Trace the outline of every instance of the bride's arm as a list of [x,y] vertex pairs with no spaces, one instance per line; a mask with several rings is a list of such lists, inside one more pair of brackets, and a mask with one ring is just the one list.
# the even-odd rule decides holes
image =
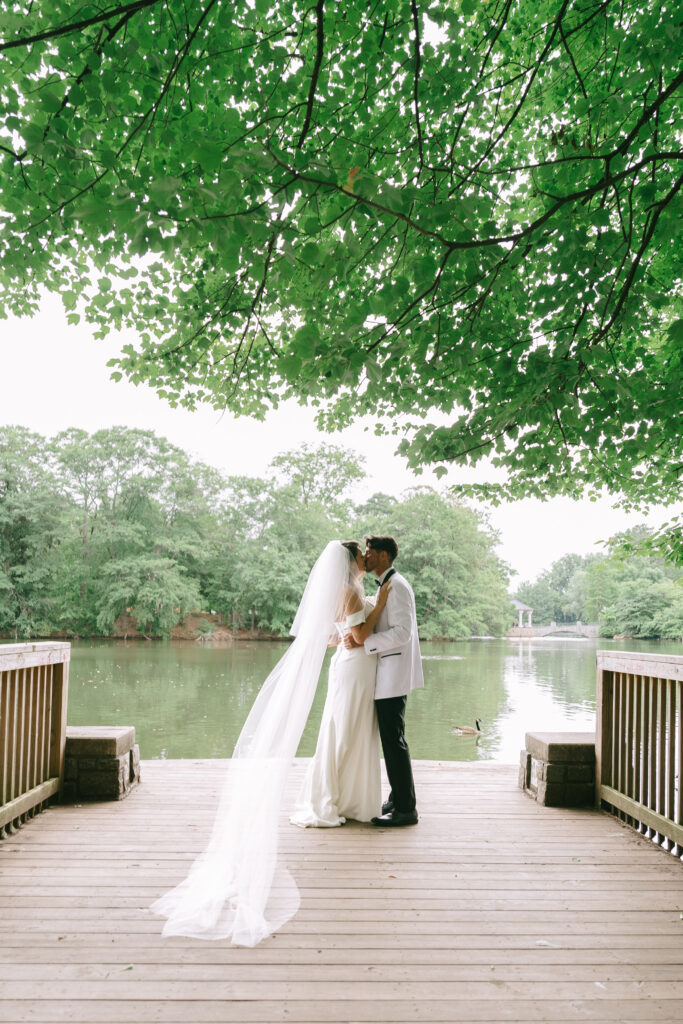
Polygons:
[[361,646],[371,634],[387,601],[388,595],[391,589],[391,583],[387,583],[379,589],[376,602],[372,610],[364,622],[350,627],[350,632],[357,644]]
[[[347,587],[345,591],[343,609],[341,615],[343,619],[359,611],[364,607],[362,602],[353,588]],[[341,634],[337,633],[334,638],[330,638],[327,647],[330,648],[337,647],[342,640]]]

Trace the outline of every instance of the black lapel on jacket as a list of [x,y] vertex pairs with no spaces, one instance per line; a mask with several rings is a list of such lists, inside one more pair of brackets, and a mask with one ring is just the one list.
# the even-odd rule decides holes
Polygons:
[[387,573],[387,574],[381,584],[381,586],[384,586],[388,580],[389,580],[392,575],[396,574],[396,570],[392,567]]

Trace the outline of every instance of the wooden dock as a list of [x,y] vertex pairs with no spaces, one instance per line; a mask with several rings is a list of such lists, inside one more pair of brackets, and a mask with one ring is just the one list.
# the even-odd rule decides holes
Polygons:
[[605,813],[541,808],[516,788],[517,768],[493,763],[416,762],[420,820],[419,827],[392,831],[350,824],[341,829],[300,831],[283,821],[281,850],[302,891],[302,910],[278,934],[251,950],[224,943],[160,938],[161,922],[146,909],[157,896],[180,880],[205,841],[225,763],[220,761],[155,761],[142,763],[142,785],[122,802],[51,808],[0,845],[0,1021],[99,1024],[297,1022],[651,1022],[680,1024],[683,995],[683,864]]

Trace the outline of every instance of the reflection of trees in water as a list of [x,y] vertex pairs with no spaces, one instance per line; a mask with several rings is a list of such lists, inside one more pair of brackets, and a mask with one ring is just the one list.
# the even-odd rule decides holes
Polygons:
[[601,648],[628,650],[653,650],[664,652],[680,653],[680,646],[669,642],[630,640],[619,642],[600,640],[563,640],[557,639],[526,641],[508,641],[508,655],[505,662],[505,685],[509,690],[517,686],[532,686],[551,695],[556,703],[593,712],[595,708],[596,694],[596,651]]
[[69,724],[134,724],[142,757],[229,757],[254,698],[271,668],[286,649],[284,644],[239,644],[218,648],[201,647],[195,644],[155,644],[84,643],[73,645],[70,682]]
[[[238,643],[223,647],[185,643],[148,643],[84,642],[73,644],[68,722],[72,725],[134,724],[143,757],[196,758],[229,756],[254,698],[271,669],[287,648],[285,643]],[[641,641],[605,642],[491,640],[456,643],[424,643],[423,647],[426,689],[410,695],[407,712],[407,735],[414,758],[470,761],[497,757],[509,760],[511,716],[517,729],[529,713],[528,728],[538,727],[531,719],[534,707],[552,708],[556,728],[573,728],[572,717],[592,712],[595,704],[595,652],[597,647],[680,652],[680,644]],[[301,757],[313,754],[326,691],[328,655],[299,751]],[[451,730],[456,725],[473,725],[476,717],[483,719],[482,737],[456,737]]]
[[596,643],[589,641],[536,641],[532,643],[522,642],[507,655],[505,667],[505,680],[508,687],[528,685],[547,691],[561,704],[581,705],[594,710],[595,704],[595,659]]
[[[423,645],[423,652],[449,659],[457,655],[463,660],[424,660],[425,690],[414,693],[409,697],[407,716],[407,734],[413,756],[417,758],[471,761],[493,757],[498,743],[496,723],[505,704],[506,697],[503,682],[503,671],[506,648],[504,641],[473,641],[459,644],[437,643]],[[481,737],[459,737],[452,734],[455,725],[474,725],[477,716],[483,720]]]

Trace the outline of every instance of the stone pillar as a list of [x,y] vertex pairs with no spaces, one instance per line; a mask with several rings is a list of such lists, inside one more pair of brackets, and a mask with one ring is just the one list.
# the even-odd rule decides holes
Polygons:
[[524,615],[523,609],[519,609],[518,612],[518,625],[520,628],[523,627],[523,613]]
[[80,727],[66,727],[66,757],[65,780],[61,801],[69,803],[84,800],[119,800],[125,797],[140,780],[140,767],[139,748],[135,741],[135,728],[131,727],[84,726]]
[[539,803],[547,806],[570,807],[595,806],[595,733],[559,733],[527,733],[520,759],[519,787]]

